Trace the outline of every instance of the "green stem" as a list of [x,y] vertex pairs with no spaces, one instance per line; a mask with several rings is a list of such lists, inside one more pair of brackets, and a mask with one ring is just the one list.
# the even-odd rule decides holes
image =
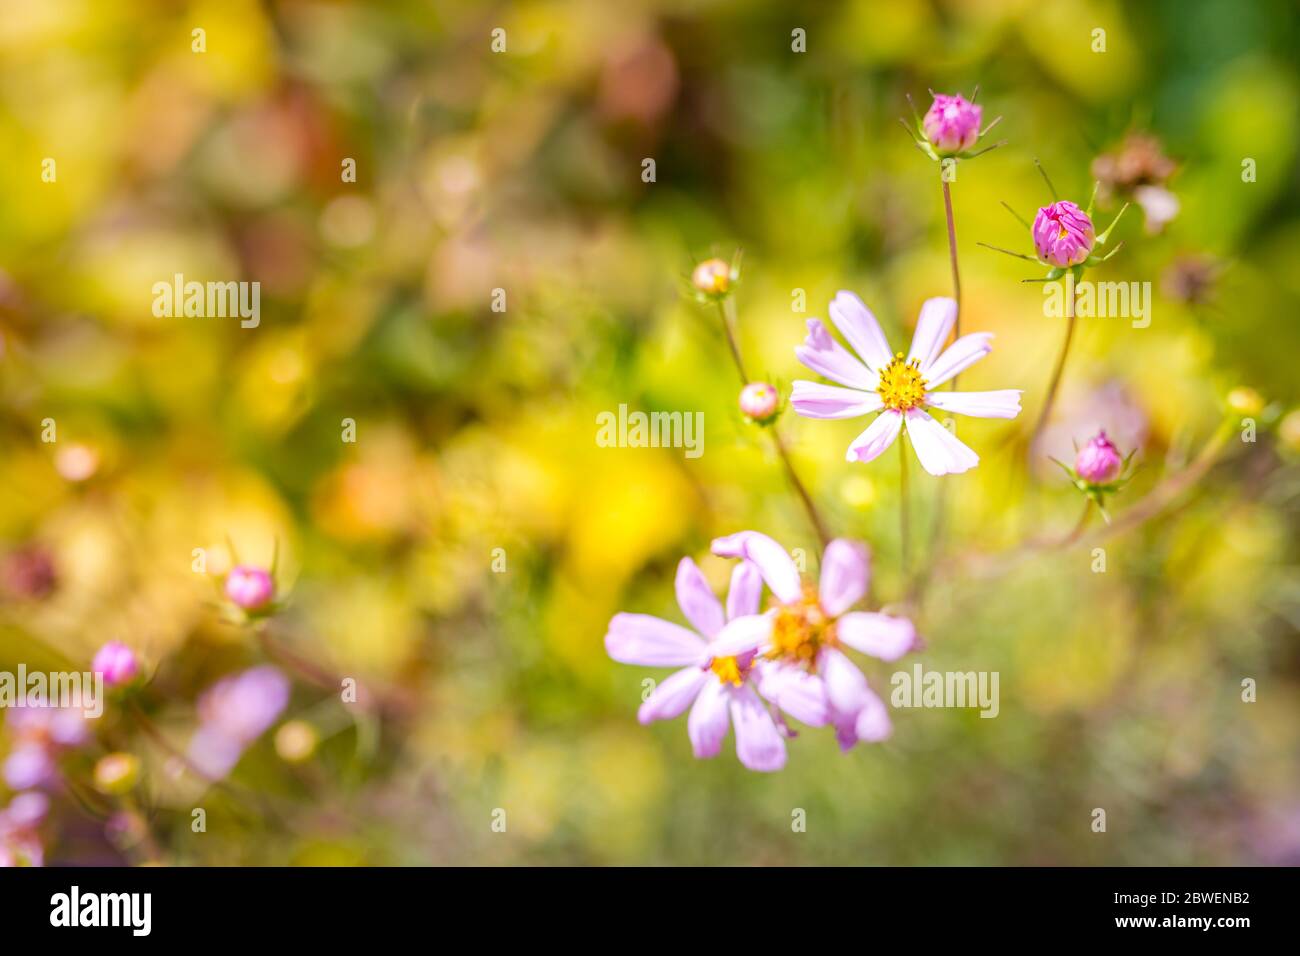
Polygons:
[[900,500],[899,505],[901,565],[904,580],[909,576],[910,560],[910,500],[908,470],[908,453],[905,433],[899,435],[897,443],[900,450],[899,462],[900,466]]
[[1048,421],[1056,399],[1076,325],[1076,307],[1077,285],[1072,277],[1072,273],[1067,273],[1067,281],[1070,285],[1070,294],[1066,297],[1067,309],[1067,326],[1065,335],[1048,388],[1045,402],[1041,410],[1030,440],[1029,446],[1031,455]]

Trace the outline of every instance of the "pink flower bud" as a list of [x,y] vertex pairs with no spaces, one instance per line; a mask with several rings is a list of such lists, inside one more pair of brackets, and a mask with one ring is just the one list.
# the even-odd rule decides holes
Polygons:
[[122,642],[112,641],[100,648],[93,659],[91,667],[92,671],[103,675],[105,683],[109,686],[118,686],[126,684],[133,680],[138,671],[138,661],[133,651]]
[[744,415],[753,420],[761,423],[769,421],[776,414],[779,404],[779,395],[777,391],[771,384],[755,382],[747,384],[742,390],[739,399],[739,406]]
[[692,283],[697,290],[709,296],[720,296],[729,291],[731,280],[731,268],[724,260],[717,258],[711,258],[699,263],[695,268],[692,275]]
[[982,107],[968,101],[959,95],[934,94],[934,101],[922,120],[923,131],[930,144],[940,153],[958,153],[970,149],[978,140],[982,117]]
[[1038,257],[1044,262],[1063,268],[1080,264],[1088,258],[1095,242],[1095,228],[1089,216],[1074,203],[1067,201],[1059,201],[1038,210],[1032,229],[1033,239]]
[[270,575],[261,568],[240,565],[233,568],[226,579],[225,586],[226,595],[233,603],[247,611],[258,610],[270,602],[274,593],[274,583]]
[[1098,484],[1108,482],[1118,474],[1123,464],[1123,460],[1117,448],[1106,435],[1104,431],[1101,431],[1077,452],[1075,463],[1075,471],[1079,477],[1091,483]]

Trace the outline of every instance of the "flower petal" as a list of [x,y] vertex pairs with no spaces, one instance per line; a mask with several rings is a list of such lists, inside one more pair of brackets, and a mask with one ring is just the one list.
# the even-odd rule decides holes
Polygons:
[[1021,412],[1020,397],[1023,390],[1015,389],[988,391],[927,393],[926,404],[931,407],[954,413],[976,417],[1013,419]]
[[720,681],[708,680],[697,696],[688,718],[688,735],[693,747],[694,755],[699,758],[715,757],[719,752],[729,726],[728,711],[729,695]]
[[770,714],[750,687],[743,686],[729,694],[731,717],[735,730],[737,756],[741,763],[749,769],[762,772],[770,772],[782,769],[786,761],[785,743]]
[[958,308],[955,300],[948,297],[937,297],[926,300],[922,305],[907,360],[918,359],[921,371],[924,376],[940,353],[956,321]]
[[926,388],[932,389],[946,382],[966,369],[992,351],[990,341],[993,337],[992,333],[981,332],[968,334],[958,339],[937,357],[928,370],[923,370],[926,380]]
[[808,335],[803,344],[795,349],[796,356],[802,364],[821,375],[843,385],[868,391],[875,391],[879,377],[859,360],[836,342],[818,319],[809,319],[807,323]]
[[843,653],[831,647],[824,647],[818,656],[818,668],[825,681],[830,702],[836,712],[843,715],[855,715],[866,701],[871,692],[865,677],[859,668]]
[[638,720],[644,725],[656,720],[675,718],[681,715],[695,699],[707,680],[712,676],[710,671],[697,666],[691,666],[678,671],[659,683],[638,710]]
[[792,387],[791,403],[797,413],[804,417],[819,419],[838,419],[858,417],[881,409],[883,405],[877,393],[828,385],[796,379]]
[[683,614],[699,633],[709,638],[715,636],[725,622],[722,606],[712,591],[699,568],[691,558],[683,557],[678,566],[675,584],[677,600]]
[[831,719],[831,709],[825,683],[821,677],[810,674],[803,668],[775,662],[762,662],[757,667],[759,692],[765,698],[796,719],[810,726],[823,726]]
[[846,714],[833,712],[831,722],[835,729],[837,741],[842,751],[846,752],[854,747],[858,741],[856,730],[856,714],[850,713]]
[[622,663],[650,666],[683,666],[701,663],[709,658],[706,642],[696,634],[676,624],[645,614],[618,613],[611,621],[605,639],[606,650],[610,657]]
[[855,734],[861,740],[869,742],[878,742],[888,738],[892,733],[892,724],[886,705],[874,692],[869,690],[869,698],[857,714],[854,723]]
[[763,579],[757,565],[748,560],[743,560],[734,567],[728,591],[726,616],[728,620],[759,613]]
[[942,425],[921,409],[910,409],[906,414],[909,437],[923,468],[933,476],[962,473],[976,466],[980,458]]
[[829,307],[829,316],[836,327],[867,366],[877,373],[889,364],[892,354],[887,340],[878,322],[870,310],[857,295],[849,291],[840,290]]
[[754,651],[766,644],[770,639],[772,627],[772,620],[770,616],[757,614],[738,617],[728,622],[708,646],[709,657],[731,657]]
[[891,446],[898,436],[903,420],[901,413],[893,409],[886,409],[861,433],[850,443],[845,460],[852,461],[868,462],[878,457]]
[[916,643],[916,632],[913,623],[908,619],[875,612],[855,612],[841,616],[836,624],[836,634],[843,643],[862,653],[887,661],[897,660],[913,649]]
[[819,582],[819,595],[822,608],[832,617],[837,617],[866,595],[869,578],[870,556],[868,549],[862,543],[840,538],[830,542],[824,551]]
[[720,556],[743,558],[754,562],[774,595],[783,603],[788,603],[799,599],[802,595],[802,587],[797,569],[792,559],[782,546],[768,536],[755,531],[745,531],[715,539],[712,543],[713,553]]

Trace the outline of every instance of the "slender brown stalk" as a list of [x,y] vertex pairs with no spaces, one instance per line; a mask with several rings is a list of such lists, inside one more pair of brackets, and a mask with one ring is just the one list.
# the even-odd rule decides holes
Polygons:
[[[788,450],[775,424],[772,424],[770,431],[775,448],[782,462],[787,478],[805,510],[817,536],[823,547],[832,539],[811,495],[798,475]],[[750,382],[734,332],[734,307],[730,296],[719,302],[719,313],[724,334],[743,388]]]
[[1067,281],[1070,287],[1070,294],[1066,297],[1067,311],[1067,326],[1064,340],[1049,384],[1046,398],[1031,436],[1029,446],[1031,455],[1047,423],[1054,405],[1075,330],[1077,306],[1076,302],[1077,288],[1071,274],[1067,273]]
[[773,426],[771,432],[775,447],[782,461],[789,481],[801,500],[823,548],[830,542],[831,537],[812,498],[795,470],[786,445],[778,430]]

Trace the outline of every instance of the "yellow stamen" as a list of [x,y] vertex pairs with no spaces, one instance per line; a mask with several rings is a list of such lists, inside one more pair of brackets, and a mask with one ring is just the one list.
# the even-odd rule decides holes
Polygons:
[[821,607],[814,589],[809,588],[801,601],[781,606],[774,619],[771,647],[765,655],[771,659],[781,659],[805,666],[811,671],[815,668],[816,659],[822,646],[835,646],[837,642],[834,621],[829,618]]
[[709,667],[722,683],[740,687],[744,679],[736,657],[715,657]]
[[877,389],[885,408],[903,411],[920,406],[924,402],[926,381],[919,370],[919,359],[905,361],[900,351],[883,370],[881,370]]

